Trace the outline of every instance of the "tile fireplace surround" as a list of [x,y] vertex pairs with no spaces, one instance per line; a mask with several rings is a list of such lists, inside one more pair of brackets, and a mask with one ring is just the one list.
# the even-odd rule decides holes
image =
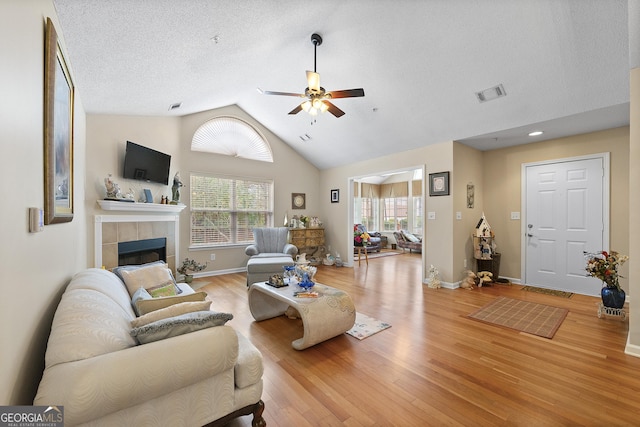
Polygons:
[[[135,210],[136,213],[120,215],[96,215],[94,227],[95,247],[94,266],[100,269],[103,265],[107,270],[118,266],[118,243],[123,242],[162,237],[166,237],[166,262],[175,273],[176,261],[179,257],[178,249],[179,235],[179,210],[174,208],[172,212],[165,213],[166,209],[157,208],[164,205],[150,206],[138,206],[145,204],[135,203],[136,206],[125,206],[121,203],[113,202],[119,204],[113,207],[99,203],[104,210]],[[144,208],[148,208],[148,213],[143,213]]]

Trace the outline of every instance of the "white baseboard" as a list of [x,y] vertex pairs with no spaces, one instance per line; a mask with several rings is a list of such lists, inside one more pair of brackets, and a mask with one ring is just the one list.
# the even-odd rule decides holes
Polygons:
[[238,268],[212,271],[200,272],[193,274],[194,278],[198,278],[215,276],[235,273],[239,273],[246,272],[246,267],[242,267]]
[[625,348],[624,353],[635,357],[640,357],[640,346],[634,344],[630,344],[629,339],[630,339],[630,335],[628,333],[627,342]]

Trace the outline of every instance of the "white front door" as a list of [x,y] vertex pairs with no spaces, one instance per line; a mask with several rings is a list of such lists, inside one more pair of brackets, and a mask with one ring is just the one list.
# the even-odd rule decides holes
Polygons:
[[601,287],[601,282],[586,276],[584,251],[593,252],[605,249],[605,218],[608,222],[608,202],[603,201],[608,194],[605,185],[609,180],[605,175],[605,161],[608,157],[599,156],[591,158],[524,166],[526,178],[524,228],[525,271],[524,284],[541,287],[590,295],[598,295]]

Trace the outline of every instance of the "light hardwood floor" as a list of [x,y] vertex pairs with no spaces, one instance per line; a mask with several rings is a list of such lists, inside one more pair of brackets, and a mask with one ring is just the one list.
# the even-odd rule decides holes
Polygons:
[[[431,289],[420,282],[420,254],[408,254],[374,259],[353,268],[320,267],[315,280],[345,290],[351,295],[358,311],[392,324],[391,328],[360,341],[345,334],[302,351],[293,350],[290,342],[302,335],[302,322],[283,317],[255,323],[249,312],[244,274],[232,274],[195,280],[213,301],[211,309],[233,313],[234,319],[229,323],[250,339],[262,352],[265,366],[263,399],[266,406],[264,416],[268,426],[547,426],[583,425],[590,426],[640,425],[640,358],[624,355],[628,323],[617,318],[597,318],[597,298],[575,295],[569,299],[523,291],[520,285],[496,285],[470,290]],[[541,338],[467,319],[466,315],[497,297],[505,296],[569,309],[569,314],[552,340]],[[250,416],[233,421],[230,426],[250,426]]]

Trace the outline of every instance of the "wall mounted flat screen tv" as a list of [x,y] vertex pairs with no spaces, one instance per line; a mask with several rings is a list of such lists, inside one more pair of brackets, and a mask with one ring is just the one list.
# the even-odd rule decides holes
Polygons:
[[171,156],[129,141],[127,141],[124,165],[124,170],[123,177],[127,179],[132,179],[159,183],[167,185],[169,181],[169,175]]

